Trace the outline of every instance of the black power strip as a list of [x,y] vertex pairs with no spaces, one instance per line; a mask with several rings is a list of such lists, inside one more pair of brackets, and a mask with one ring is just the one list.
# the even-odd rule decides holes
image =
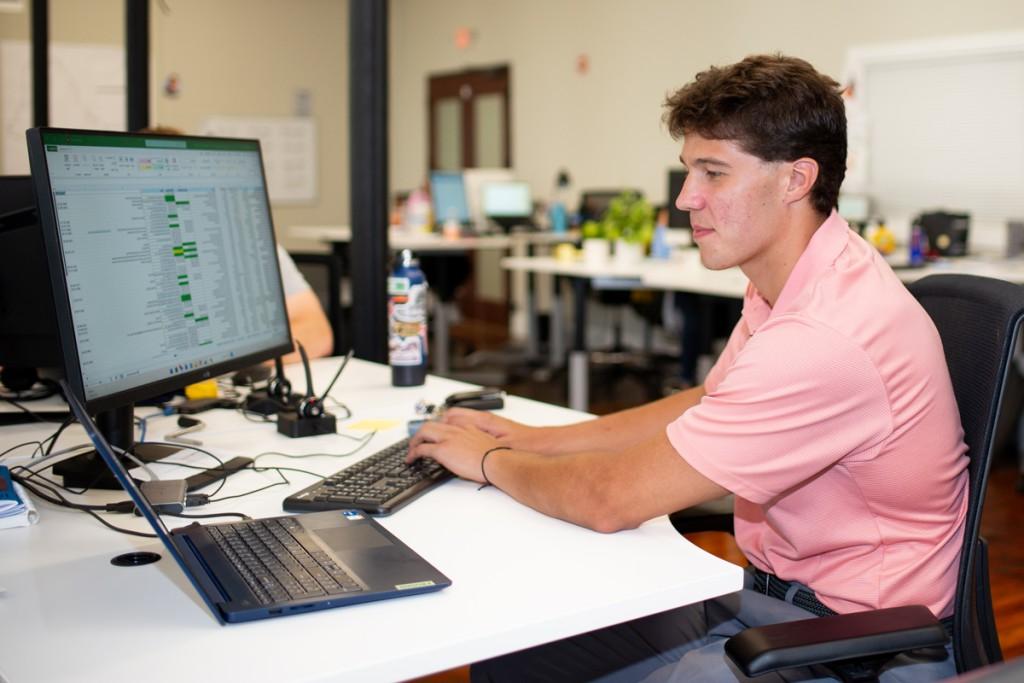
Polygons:
[[185,479],[187,491],[191,492],[224,478],[248,466],[254,462],[251,458],[239,456],[227,461],[221,466],[215,467],[193,475]]

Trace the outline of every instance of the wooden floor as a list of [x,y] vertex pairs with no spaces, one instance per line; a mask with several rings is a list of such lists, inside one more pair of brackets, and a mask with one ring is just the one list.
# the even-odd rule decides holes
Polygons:
[[[981,533],[990,543],[990,576],[997,627],[1004,658],[1008,660],[1024,656],[1024,538],[1024,493],[1017,491],[1018,467],[1014,457],[1008,453],[994,464],[990,477]],[[651,390],[649,385],[621,378],[592,388],[592,411],[599,413],[610,412],[651,398],[640,395]],[[747,564],[731,535],[718,531],[687,535],[692,542],[713,554],[741,565]],[[556,378],[542,384],[527,382],[510,387],[513,393],[564,405],[563,378]],[[468,667],[462,667],[416,680],[420,683],[465,683],[469,681]],[[609,389],[609,384],[614,384],[616,389]]]

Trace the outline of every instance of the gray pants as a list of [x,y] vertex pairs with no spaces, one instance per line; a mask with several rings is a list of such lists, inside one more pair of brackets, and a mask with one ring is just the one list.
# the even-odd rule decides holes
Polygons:
[[[702,603],[672,610],[475,664],[471,669],[471,681],[599,681],[610,683],[641,681],[656,682],[710,681],[717,682],[754,681],[758,683],[773,683],[779,681],[832,681],[833,677],[820,667],[791,670],[750,679],[737,670],[724,653],[725,640],[748,627],[812,618],[813,614],[784,601],[751,590],[751,576],[746,574],[746,589]],[[899,656],[893,659],[881,676],[883,683],[932,681],[954,676],[956,672],[950,644],[944,651]]]

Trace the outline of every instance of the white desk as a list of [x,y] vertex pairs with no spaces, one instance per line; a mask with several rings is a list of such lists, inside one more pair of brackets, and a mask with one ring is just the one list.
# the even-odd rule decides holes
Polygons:
[[[0,531],[0,619],[5,624],[0,642],[0,678],[12,683],[70,681],[363,681],[394,681],[439,671],[740,589],[741,568],[710,556],[678,535],[665,518],[654,519],[635,530],[604,535],[546,517],[520,505],[495,488],[482,489],[465,481],[450,481],[381,522],[453,580],[452,587],[436,593],[230,626],[219,626],[158,542],[113,533],[85,514],[39,503],[40,523],[32,527]],[[354,414],[344,425],[371,418],[402,419],[402,425],[374,437],[366,454],[401,436],[419,398],[437,401],[465,385],[431,376],[424,387],[393,389],[387,367],[353,360],[331,396],[348,404]],[[293,441],[277,435],[272,426],[248,422],[231,411],[211,411],[199,415],[209,426],[193,435],[221,454],[251,455],[269,449],[297,453],[347,450],[349,442],[335,434]],[[289,472],[293,484],[199,509],[195,512],[242,511],[255,516],[281,515],[280,500],[310,483],[310,477]],[[579,419],[579,413],[513,397],[503,414],[537,424],[554,424]],[[257,462],[332,473],[356,458],[346,460],[318,457],[299,461],[267,456]],[[140,549],[158,551],[165,557],[155,565],[116,569],[108,561],[116,554]],[[222,494],[242,493],[274,479],[273,473],[243,472],[229,479]],[[32,424],[0,428],[0,450],[46,431]],[[175,417],[149,419],[151,439],[174,427]],[[318,384],[334,372],[336,362],[328,358],[314,363]],[[77,425],[62,435],[58,448],[85,441]],[[112,523],[143,530],[140,518],[110,514]],[[97,495],[105,500],[124,500],[123,492]],[[167,517],[172,527],[186,522]]]
[[[655,289],[740,299],[744,296],[748,282],[746,277],[737,267],[721,271],[711,271],[702,266],[697,249],[686,249],[673,252],[672,258],[667,260],[648,259],[639,264],[624,266],[612,260],[605,266],[593,266],[580,261],[566,261],[548,257],[515,257],[502,259],[502,268],[529,274],[545,273],[569,278],[573,284],[574,300],[574,340],[568,355],[568,386],[569,406],[576,410],[587,411],[589,390],[588,383],[589,364],[585,336],[586,314],[585,300],[588,287],[603,288]],[[1006,259],[989,253],[932,262],[920,268],[903,268],[896,265],[907,261],[905,252],[897,252],[889,257],[897,275],[906,284],[928,275],[943,273],[958,273],[984,276],[1024,284],[1024,259]],[[564,346],[559,290],[556,284],[553,296],[555,314],[552,318],[552,365],[561,365]]]

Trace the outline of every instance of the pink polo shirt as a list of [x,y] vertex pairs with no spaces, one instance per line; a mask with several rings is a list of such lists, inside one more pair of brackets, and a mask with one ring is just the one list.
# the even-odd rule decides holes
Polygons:
[[813,235],[773,308],[749,285],[741,319],[705,383],[706,397],[666,428],[671,444],[697,471],[735,494],[735,539],[748,559],[758,568],[810,586],[824,604],[840,613],[920,603],[942,618],[952,613],[967,495],[966,448],[940,340],[932,322],[879,255],[834,212]]

